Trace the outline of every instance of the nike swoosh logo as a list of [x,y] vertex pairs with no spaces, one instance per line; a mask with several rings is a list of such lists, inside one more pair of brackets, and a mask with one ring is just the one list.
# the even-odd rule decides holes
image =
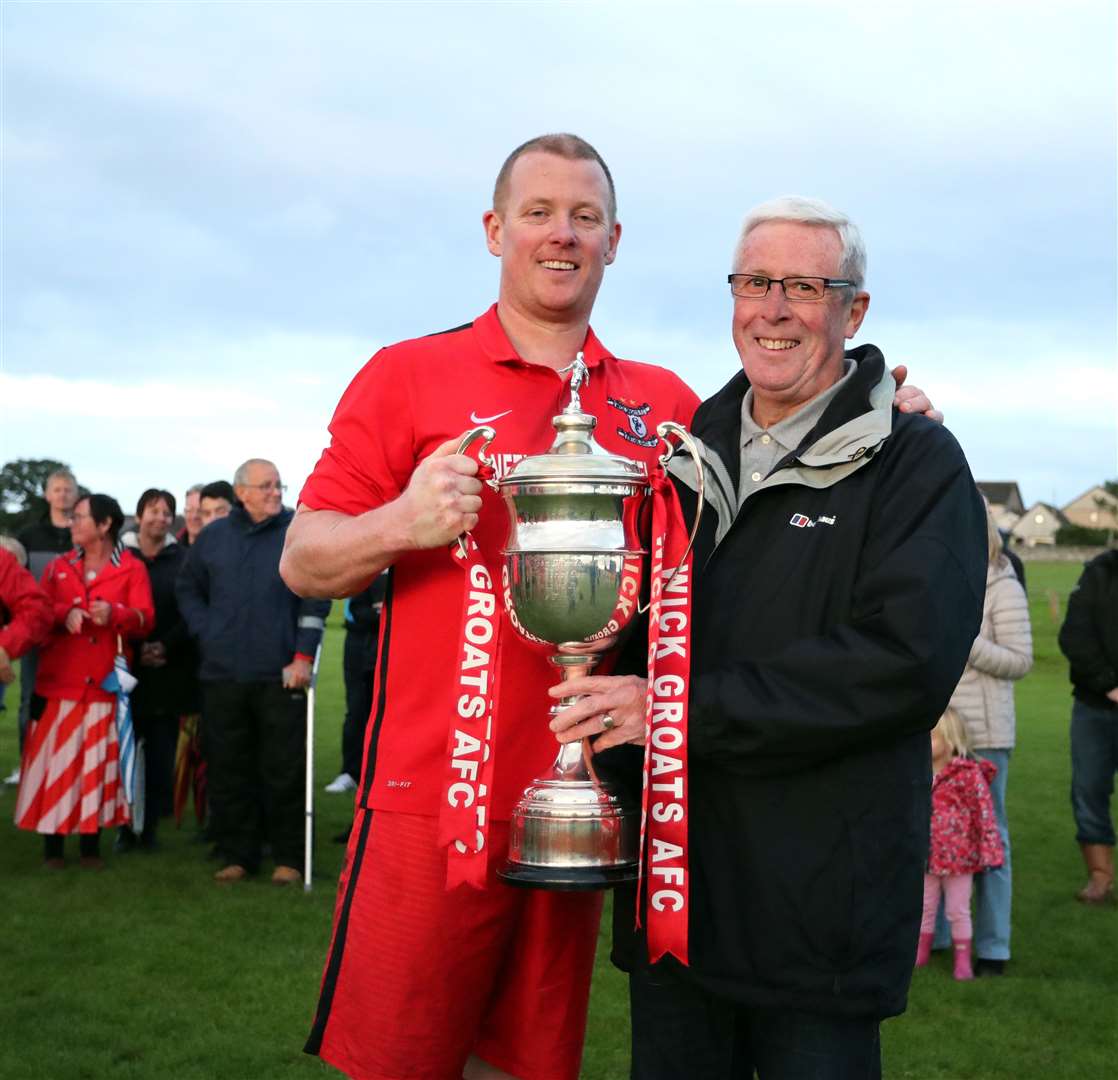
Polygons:
[[509,409],[489,417],[484,417],[478,416],[475,412],[471,412],[470,417],[470,422],[477,424],[483,424],[495,421],[509,414],[513,410]]

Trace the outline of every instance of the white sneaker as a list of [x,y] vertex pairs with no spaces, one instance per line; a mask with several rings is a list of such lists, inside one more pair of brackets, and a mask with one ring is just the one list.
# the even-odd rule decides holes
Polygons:
[[21,771],[18,766],[11,774],[4,778],[3,782],[4,784],[14,786],[19,784],[21,776]]
[[351,775],[346,772],[342,772],[331,782],[323,787],[327,793],[336,794],[345,793],[356,789],[357,785],[356,781]]

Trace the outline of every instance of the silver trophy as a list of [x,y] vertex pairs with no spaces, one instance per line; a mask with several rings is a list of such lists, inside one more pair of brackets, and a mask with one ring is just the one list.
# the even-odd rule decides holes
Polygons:
[[[510,530],[503,553],[502,580],[506,612],[516,631],[531,642],[556,648],[586,645],[621,632],[640,610],[638,603],[647,568],[644,511],[650,489],[646,464],[606,452],[592,437],[597,419],[582,410],[579,390],[589,375],[580,355],[570,367],[571,402],[552,422],[558,434],[548,452],[520,460],[506,476],[489,482],[502,495],[510,516]],[[624,805],[614,790],[596,777],[588,745],[583,740],[562,745],[550,772],[529,785],[512,814],[508,862],[498,875],[511,884],[556,889],[597,889],[636,879],[639,854],[639,808]],[[566,681],[589,673],[598,661],[594,654],[559,652],[548,657]],[[685,428],[666,421],[656,431],[668,447],[660,462],[665,465],[674,453],[669,434],[686,444],[697,464],[699,456]],[[478,428],[464,435],[459,452],[483,438],[479,461],[491,464],[486,452],[495,435],[491,428]],[[569,695],[550,708],[552,717],[579,699]]]

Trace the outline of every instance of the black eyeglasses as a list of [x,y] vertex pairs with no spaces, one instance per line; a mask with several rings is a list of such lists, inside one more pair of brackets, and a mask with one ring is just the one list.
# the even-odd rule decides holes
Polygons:
[[856,287],[856,282],[845,279],[833,279],[822,277],[797,276],[774,279],[764,275],[754,274],[729,274],[727,280],[730,285],[732,294],[737,297],[755,299],[765,298],[773,284],[780,285],[787,300],[797,302],[816,302],[823,301],[827,288]]
[[286,484],[275,482],[267,482],[258,484],[245,484],[243,486],[263,491],[277,491],[284,494],[288,489]]

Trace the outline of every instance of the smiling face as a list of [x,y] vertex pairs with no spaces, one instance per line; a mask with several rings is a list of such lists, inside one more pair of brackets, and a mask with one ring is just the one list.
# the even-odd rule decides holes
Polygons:
[[[755,419],[767,426],[791,414],[842,377],[844,341],[854,336],[864,318],[870,295],[847,288],[828,289],[822,302],[788,302],[780,285],[771,285],[764,299],[734,298],[732,335],[745,372],[753,388]],[[747,236],[734,273],[759,274],[776,279],[791,276],[838,278],[843,247],[837,232],[829,227],[786,221],[768,221],[756,226]]]
[[515,161],[501,206],[484,214],[488,250],[502,260],[499,304],[536,323],[565,323],[588,319],[606,267],[614,259],[622,227],[610,219],[608,182],[600,165],[594,160],[569,159],[545,152],[527,152]]
[[253,522],[259,522],[280,512],[283,494],[277,469],[270,462],[256,461],[247,466],[244,483],[235,485],[235,494],[242,504],[245,511]]
[[157,544],[163,544],[173,522],[173,515],[167,502],[162,498],[153,498],[146,503],[142,512],[137,520],[140,535],[151,542]]
[[228,516],[232,508],[231,504],[227,499],[208,496],[200,500],[199,517],[199,531],[214,520]]

